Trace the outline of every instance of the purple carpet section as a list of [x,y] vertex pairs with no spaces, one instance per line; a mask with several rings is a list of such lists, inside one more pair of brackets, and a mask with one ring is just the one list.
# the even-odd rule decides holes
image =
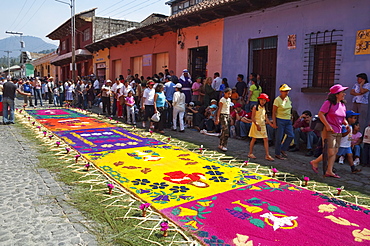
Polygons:
[[69,118],[86,117],[86,115],[85,115],[69,109],[47,109],[45,110],[27,110],[28,115],[29,114],[36,119],[56,119]]
[[166,143],[150,138],[144,138],[136,134],[117,127],[113,127],[109,128],[97,128],[84,130],[66,131],[54,132],[75,149],[81,153],[88,153],[108,151],[141,147],[156,145],[161,145]]

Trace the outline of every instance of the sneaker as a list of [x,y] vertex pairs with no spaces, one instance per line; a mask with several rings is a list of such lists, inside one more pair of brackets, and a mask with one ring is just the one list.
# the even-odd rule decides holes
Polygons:
[[343,166],[344,162],[344,157],[342,156],[340,156],[339,161],[338,160],[339,164],[342,164]]
[[145,122],[142,122],[142,127],[145,128],[146,128],[146,126]]
[[360,163],[359,157],[358,159],[357,157],[354,161],[354,166],[358,166]]
[[223,151],[227,151],[228,149],[227,148],[223,146],[221,149]]

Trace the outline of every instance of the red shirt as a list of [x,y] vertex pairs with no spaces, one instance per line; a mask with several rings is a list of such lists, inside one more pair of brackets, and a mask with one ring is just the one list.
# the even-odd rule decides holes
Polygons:
[[[243,110],[242,109],[239,113],[238,111],[238,115],[241,117],[242,117],[247,113]],[[235,110],[233,110],[230,115],[234,120],[236,118],[236,114]]]

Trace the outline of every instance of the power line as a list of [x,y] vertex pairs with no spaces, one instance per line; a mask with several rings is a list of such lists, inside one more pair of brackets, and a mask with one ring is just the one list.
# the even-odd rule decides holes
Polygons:
[[131,4],[131,3],[138,2],[134,0],[134,1],[129,2],[129,3],[122,6],[113,10],[114,11],[111,11],[104,15],[109,15],[111,13],[121,9],[124,7],[125,7]]
[[22,22],[25,18],[26,17],[27,17],[29,12],[33,6],[36,1],[37,0],[33,0],[35,1],[31,4],[31,6],[28,10],[27,14],[24,14],[22,19],[21,20],[14,28],[15,29],[19,26],[20,22],[21,24]]
[[[131,12],[131,13],[135,13],[136,11],[141,10],[145,8],[158,2],[159,2],[163,0],[158,0],[156,1],[151,3],[137,9],[135,9],[132,11]],[[144,2],[135,6],[125,10],[120,13],[121,14],[126,12],[131,9],[143,4],[151,0],[148,0]],[[116,16],[118,15],[113,15]]]
[[44,4],[46,1],[47,0],[44,0],[40,6],[28,20],[28,21],[24,23],[24,24],[20,29],[24,28],[27,24],[29,24],[31,19],[37,14],[40,9]]
[[103,9],[105,10],[100,11],[100,14],[105,11],[109,9],[114,6],[116,6],[119,2],[123,2],[125,0],[121,0],[112,5],[107,8]]
[[19,11],[17,16],[11,25],[8,29],[9,31],[11,28],[16,22],[19,16],[22,12],[24,8],[24,7],[26,4],[28,0],[25,0],[25,1],[20,11]]

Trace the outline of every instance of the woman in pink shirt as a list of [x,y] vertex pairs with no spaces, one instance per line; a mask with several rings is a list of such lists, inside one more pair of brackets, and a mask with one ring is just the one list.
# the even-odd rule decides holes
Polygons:
[[[340,84],[336,84],[330,88],[330,93],[327,99],[323,104],[320,109],[318,115],[321,121],[324,125],[324,128],[322,132],[322,137],[323,141],[327,139],[328,151],[328,166],[324,176],[327,177],[341,178],[333,172],[334,163],[338,149],[340,145],[342,134],[342,125],[345,125],[349,131],[349,125],[345,118],[346,116],[346,107],[344,103],[344,99],[346,94],[345,91],[349,87],[344,87]],[[321,154],[318,158],[310,162],[312,168],[315,173],[318,173],[318,164],[323,158]]]
[[200,91],[202,84],[201,85],[202,79],[202,77],[198,77],[194,83],[193,82],[192,89],[192,100],[193,102],[197,101],[201,101],[199,99]]

